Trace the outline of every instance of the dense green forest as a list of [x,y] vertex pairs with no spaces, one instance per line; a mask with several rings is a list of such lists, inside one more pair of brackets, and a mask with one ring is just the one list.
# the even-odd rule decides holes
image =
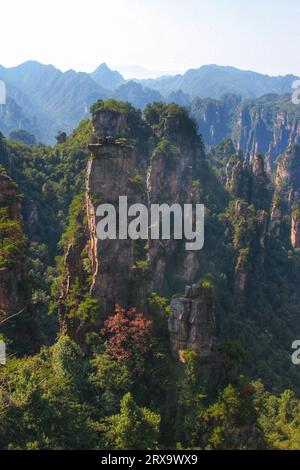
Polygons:
[[[97,102],[92,108],[92,120],[84,120],[70,136],[58,135],[53,147],[0,138],[0,298],[1,302],[0,333],[6,344],[8,358],[5,366],[0,366],[0,449],[300,449],[300,370],[291,362],[292,342],[300,335],[299,316],[300,249],[296,227],[300,218],[297,175],[300,167],[300,147],[296,143],[278,161],[274,174],[265,172],[263,155],[257,154],[251,162],[227,140],[206,152],[195,121],[189,117],[187,110],[175,104],[152,103],[142,112],[127,103],[109,100]],[[134,148],[136,152],[136,169],[130,180],[130,189],[146,201],[149,171],[158,168],[160,196],[172,201],[173,181],[183,201],[188,197],[205,205],[205,246],[197,256],[194,283],[202,288],[208,307],[215,310],[216,330],[212,355],[207,358],[188,348],[182,351],[180,361],[171,354],[168,326],[171,297],[184,289],[184,278],[181,274],[187,261],[179,245],[160,246],[158,252],[167,267],[165,273],[166,283],[159,289],[155,283],[157,265],[150,263],[151,244],[136,243],[130,306],[117,305],[104,320],[101,316],[101,305],[91,289],[93,282],[89,234],[89,214],[86,209],[86,167],[92,156],[87,144],[101,142],[104,136],[95,130],[99,113],[125,116],[124,128],[116,144],[122,148]],[[7,302],[15,308],[5,310]],[[185,181],[191,181],[191,187],[185,187]]]

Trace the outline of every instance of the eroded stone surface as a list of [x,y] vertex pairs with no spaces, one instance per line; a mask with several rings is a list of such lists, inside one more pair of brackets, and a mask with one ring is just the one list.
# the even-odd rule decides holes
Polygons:
[[215,315],[211,289],[204,288],[194,284],[192,287],[187,286],[184,295],[176,295],[172,297],[171,304],[171,310],[168,324],[170,337],[172,354],[176,358],[180,357],[180,352],[184,350],[196,351],[201,356],[208,356],[213,352],[215,329]]
[[86,175],[86,194],[87,216],[90,242],[89,255],[92,268],[92,276],[93,280],[91,290],[92,294],[98,300],[100,307],[100,315],[104,317],[113,312],[116,302],[124,307],[128,306],[130,298],[131,271],[134,263],[133,241],[131,239],[99,240],[96,231],[97,223],[96,210],[100,203],[112,204],[116,210],[118,220],[119,206],[119,196],[127,196],[128,206],[134,202],[134,189],[130,184],[130,178],[134,174],[136,157],[134,147],[113,143],[89,145],[94,158],[89,160]]

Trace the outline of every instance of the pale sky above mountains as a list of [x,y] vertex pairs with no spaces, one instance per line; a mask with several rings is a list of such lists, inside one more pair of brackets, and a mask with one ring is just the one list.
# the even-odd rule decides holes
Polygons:
[[[183,72],[190,68],[197,68],[204,64],[228,65],[273,75],[293,73],[300,76],[299,46],[300,42],[300,4],[299,0],[182,0],[3,0],[1,4],[0,13],[1,21],[0,34],[1,48],[0,63],[5,66],[13,66],[28,60],[37,60],[43,63],[51,63],[62,70],[72,69],[90,72],[104,61],[115,68],[121,64],[138,65],[150,70],[153,76],[162,72],[169,73]],[[136,74],[129,71],[126,78]]]

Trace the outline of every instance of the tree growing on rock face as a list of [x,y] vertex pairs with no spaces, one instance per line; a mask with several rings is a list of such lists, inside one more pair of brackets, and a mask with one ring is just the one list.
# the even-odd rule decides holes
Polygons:
[[110,356],[119,361],[131,359],[134,359],[138,356],[144,356],[148,351],[150,347],[150,336],[152,328],[152,321],[148,319],[134,307],[129,309],[125,309],[118,305],[115,307],[115,314],[106,320],[100,334],[105,340],[105,350]]

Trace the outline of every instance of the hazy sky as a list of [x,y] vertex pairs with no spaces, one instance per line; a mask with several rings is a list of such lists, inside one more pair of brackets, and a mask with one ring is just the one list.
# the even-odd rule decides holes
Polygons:
[[229,65],[271,74],[300,73],[300,0],[105,0],[2,0],[0,6],[0,36],[1,44],[0,64],[7,66],[12,66],[30,59],[52,64],[63,70],[72,69],[90,71],[103,62],[116,66],[123,65],[139,65],[150,69],[166,71],[171,70],[182,71],[205,64]]

